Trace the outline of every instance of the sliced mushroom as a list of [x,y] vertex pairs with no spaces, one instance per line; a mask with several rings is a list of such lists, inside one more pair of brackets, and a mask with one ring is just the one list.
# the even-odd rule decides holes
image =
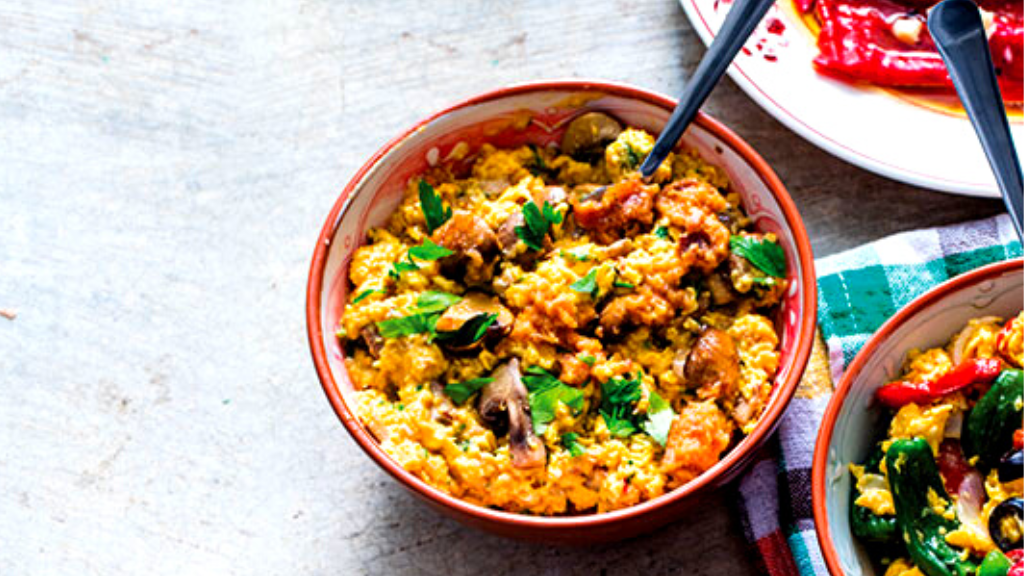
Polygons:
[[523,226],[525,222],[522,212],[516,211],[509,216],[499,228],[497,234],[497,241],[504,258],[511,259],[516,256],[516,248],[519,238],[515,228]]
[[735,300],[735,292],[729,279],[721,272],[716,271],[707,277],[706,285],[711,296],[713,302],[716,306],[720,306],[728,304]]
[[689,386],[698,388],[698,397],[702,399],[727,399],[733,396],[739,381],[740,370],[738,353],[733,338],[719,328],[707,327],[701,334],[683,361],[677,358],[673,365],[674,370]]
[[990,535],[995,544],[1004,552],[1022,547],[1024,532],[1024,499],[1013,497],[1002,502],[994,508],[989,517],[989,529]]
[[543,443],[534,433],[528,403],[528,393],[521,380],[518,360],[514,358],[496,369],[492,376],[494,380],[483,388],[478,399],[478,410],[482,420],[494,430],[496,435],[502,435],[507,431],[513,466],[517,468],[529,468],[543,466],[546,461],[546,450]]
[[384,346],[384,339],[380,334],[376,324],[369,324],[360,331],[360,335],[366,346],[371,356],[379,359],[381,351]]
[[586,160],[602,154],[605,146],[616,139],[622,131],[622,125],[610,115],[600,112],[589,112],[581,115],[572,120],[568,125],[561,141],[561,151],[577,159]]
[[468,352],[478,350],[483,344],[485,340],[489,342],[496,342],[508,334],[512,327],[515,318],[510,311],[495,298],[480,292],[474,292],[466,293],[462,300],[445,310],[435,325],[436,331],[449,333],[458,331],[469,321],[481,315],[497,314],[496,320],[489,325],[483,337],[473,341],[454,341],[446,343],[442,341],[442,345],[452,352]]

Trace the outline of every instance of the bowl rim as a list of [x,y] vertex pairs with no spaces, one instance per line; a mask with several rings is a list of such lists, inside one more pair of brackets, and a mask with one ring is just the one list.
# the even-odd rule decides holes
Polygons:
[[607,526],[644,515],[684,499],[706,487],[748,458],[774,430],[793,396],[808,362],[816,327],[817,297],[813,256],[810,242],[796,206],[782,182],[764,159],[748,144],[720,122],[699,111],[694,122],[727,145],[751,167],[775,198],[794,237],[796,251],[804,273],[798,279],[805,288],[803,296],[804,315],[799,320],[799,328],[794,345],[792,368],[787,381],[776,381],[774,386],[781,386],[778,400],[766,410],[753,431],[711,468],[686,484],[650,500],[615,511],[573,516],[533,516],[482,507],[442,492],[404,469],[380,448],[346,404],[330,370],[324,345],[321,321],[321,294],[324,283],[324,273],[331,240],[339,216],[348,203],[349,197],[381,159],[407,138],[434,120],[463,108],[524,93],[552,91],[595,91],[645,102],[671,111],[677,102],[665,95],[623,83],[602,80],[573,78],[545,80],[514,84],[488,91],[459,101],[431,114],[404,130],[377,150],[354,174],[335,202],[319,234],[310,267],[306,298],[307,333],[313,361],[324,393],[345,428],[364,452],[395,479],[430,504],[457,512],[461,517],[480,522],[515,526],[521,529],[560,530]]
[[812,463],[812,508],[816,535],[829,573],[833,576],[844,576],[832,539],[831,531],[828,525],[827,504],[825,497],[826,482],[825,478],[828,450],[839,413],[849,393],[853,383],[877,349],[908,319],[954,292],[1024,267],[1024,258],[1016,258],[991,263],[951,278],[921,294],[897,312],[872,335],[848,366],[826,407],[816,440]]

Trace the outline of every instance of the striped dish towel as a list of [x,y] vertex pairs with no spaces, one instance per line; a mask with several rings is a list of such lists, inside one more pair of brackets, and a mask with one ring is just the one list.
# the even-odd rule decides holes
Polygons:
[[774,576],[827,576],[815,533],[811,501],[811,463],[816,435],[834,382],[876,329],[899,309],[928,289],[954,276],[986,264],[1020,256],[1023,252],[1007,215],[946,227],[899,234],[817,261],[820,332],[807,370],[774,438],[738,484],[740,516],[747,539],[755,549],[762,573]]

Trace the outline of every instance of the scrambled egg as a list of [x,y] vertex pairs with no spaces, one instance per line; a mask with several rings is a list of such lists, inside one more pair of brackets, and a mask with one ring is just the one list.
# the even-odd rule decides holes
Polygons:
[[887,515],[895,515],[895,509],[892,495],[886,476],[879,474],[866,472],[865,467],[851,464],[850,469],[856,480],[856,487],[860,495],[855,500],[855,504],[869,509],[876,515],[880,516]]
[[[351,291],[336,332],[346,349],[346,367],[356,389],[356,414],[386,452],[404,468],[440,490],[477,505],[539,515],[605,512],[652,499],[700,474],[718,461],[722,453],[756,425],[769,397],[779,361],[779,337],[770,318],[786,287],[786,279],[768,277],[729,251],[729,236],[742,235],[754,242],[775,243],[775,237],[756,235],[724,173],[687,150],[670,154],[648,185],[635,178],[638,164],[654,146],[651,134],[626,128],[590,162],[559,153],[556,149],[525,146],[503,150],[486,144],[476,151],[461,143],[453,157],[472,163],[467,176],[442,165],[410,180],[403,201],[383,227],[369,230],[366,244],[355,251],[348,270]],[[498,371],[513,360],[524,370],[543,370],[556,379],[555,390],[578,402],[579,410],[559,401],[541,405],[535,388],[529,390],[527,437],[531,459],[517,453],[511,435],[481,413],[481,399]],[[468,350],[456,350],[437,339],[441,320],[471,295],[502,312]],[[603,394],[603,385],[630,380],[639,397],[621,405],[613,418]],[[479,386],[458,402],[449,387],[474,382]],[[748,282],[740,290],[730,279],[733,268],[742,265]],[[420,316],[387,334],[382,325]],[[417,313],[443,299],[435,314]],[[422,199],[437,198],[431,215]],[[543,220],[539,222],[527,212],[531,203]]]
[[[971,320],[945,347],[910,351],[898,380],[918,383],[936,380],[952,370],[958,362],[968,358],[1000,358],[1011,367],[1020,367],[1024,353],[1021,349],[1024,338],[1024,312],[1014,320],[1004,325],[1000,318],[988,317]],[[996,471],[992,470],[985,479],[986,499],[977,518],[959,518],[963,506],[956,493],[945,497],[930,487],[927,494],[928,507],[946,519],[959,521],[959,526],[945,534],[945,542],[962,550],[965,558],[972,554],[980,558],[997,548],[988,533],[988,518],[997,505],[1011,497],[1020,497],[1024,479],[1001,484]],[[959,438],[960,429],[951,418],[959,419],[966,416],[978,396],[967,389],[949,394],[926,405],[911,403],[898,409],[890,422],[887,439],[882,442],[882,450],[886,452],[893,441],[899,439],[924,438],[938,459],[940,444],[947,438]],[[882,459],[880,474],[867,473],[864,466],[850,465],[859,495],[854,502],[880,516],[895,514],[895,506],[887,477],[886,462]],[[910,560],[901,557],[888,566],[885,576],[915,576],[923,574]]]

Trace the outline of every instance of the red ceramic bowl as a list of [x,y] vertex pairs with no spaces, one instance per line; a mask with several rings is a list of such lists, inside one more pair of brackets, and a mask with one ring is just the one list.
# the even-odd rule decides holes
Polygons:
[[1006,318],[1015,316],[1024,305],[1024,261],[1018,259],[992,264],[966,273],[937,286],[914,300],[886,322],[868,341],[848,367],[826,409],[816,443],[812,467],[812,503],[817,535],[828,569],[833,576],[879,576],[862,546],[852,536],[849,521],[850,492],[852,488],[848,464],[863,462],[871,448],[884,411],[872,400],[878,387],[897,378],[906,354],[910,349],[942,346],[972,318],[994,315]]
[[353,252],[364,240],[367,228],[383,223],[400,202],[407,180],[443,160],[460,141],[475,150],[485,141],[500,147],[557,142],[567,122],[584,110],[604,110],[630,125],[658,133],[676,103],[667,97],[629,86],[600,81],[562,80],[518,85],[481,94],[452,106],[412,126],[375,153],[346,186],[327,217],[313,255],[307,294],[308,335],[315,366],[328,400],[350,434],[370,458],[428,504],[462,522],[506,536],[551,542],[582,543],[622,539],[656,528],[678,517],[688,505],[700,502],[700,495],[735,477],[776,426],[800,379],[809,355],[815,327],[816,294],[812,252],[806,233],[793,201],[773,171],[747,144],[717,121],[701,114],[683,137],[683,145],[697,150],[706,160],[725,169],[759,230],[775,233],[788,258],[790,286],[776,322],[781,332],[781,361],[773,394],[758,426],[713,467],[687,485],[643,504],[609,513],[563,517],[530,516],[485,508],[464,502],[434,488],[403,469],[385,453],[358,420],[348,401],[354,389],[343,364],[343,352],[333,334],[348,295],[347,266]]

